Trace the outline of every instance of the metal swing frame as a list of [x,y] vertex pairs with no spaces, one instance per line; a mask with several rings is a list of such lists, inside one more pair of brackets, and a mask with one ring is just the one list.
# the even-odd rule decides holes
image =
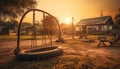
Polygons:
[[[43,14],[46,14],[50,16],[55,19],[58,25],[58,28],[59,28],[59,38],[58,39],[61,39],[61,30],[60,30],[60,26],[58,20],[53,16],[52,15],[44,11],[39,9],[31,9],[25,12],[23,15],[20,21],[19,26],[18,26],[18,33],[17,34],[18,36],[17,36],[17,46],[16,49],[14,50],[14,53],[17,58],[21,59],[21,58],[26,60],[26,59],[30,59],[31,60],[31,57],[33,57],[34,56],[34,58],[32,58],[32,59],[37,59],[39,57],[40,58],[44,56],[45,57],[45,55],[46,55],[46,57],[50,57],[50,52],[52,54],[52,57],[53,55],[59,55],[62,54],[62,49],[60,47],[48,47],[49,49],[55,49],[43,54],[43,52],[42,53],[41,52],[36,54],[33,54],[33,55],[29,55],[29,53],[25,53],[25,54],[23,53],[23,54],[20,53],[21,52],[21,49],[20,49],[20,29],[21,29],[21,25],[25,17],[27,14],[28,13],[30,12],[33,11],[33,25],[35,21],[35,11],[42,12]],[[26,58],[27,56],[28,58]],[[35,49],[38,50],[38,49]],[[31,50],[34,51],[34,50]],[[44,55],[44,54],[46,54]],[[46,49],[46,48],[45,49]],[[30,52],[30,51],[29,51]],[[53,54],[52,53],[53,53]],[[42,54],[42,55],[41,54]],[[43,55],[43,56],[42,55]]]

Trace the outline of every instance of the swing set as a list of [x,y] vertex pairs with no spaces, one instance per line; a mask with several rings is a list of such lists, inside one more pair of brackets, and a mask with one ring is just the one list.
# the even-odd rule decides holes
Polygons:
[[[59,46],[54,45],[53,43],[53,39],[52,34],[53,36],[52,31],[52,24],[53,23],[49,24],[49,30],[46,31],[48,32],[44,31],[46,26],[45,25],[44,21],[43,20],[41,26],[39,26],[41,29],[41,33],[40,31],[41,35],[41,37],[39,40],[38,37],[36,26],[35,20],[36,18],[35,12],[39,12],[42,13],[42,19],[43,17],[42,21],[46,16],[48,16],[55,20],[59,29],[59,38],[61,38],[60,31],[60,27],[59,23],[55,17],[48,13],[42,10],[38,9],[31,9],[27,11],[23,14],[23,15],[20,21],[18,29],[17,38],[17,46],[15,50],[14,49],[14,53],[17,59],[20,60],[31,60],[44,59],[55,56],[61,55],[63,51],[61,47]],[[21,47],[22,45],[26,46],[24,45],[26,44],[22,43],[21,38],[21,30],[22,24],[24,20],[26,15],[31,12],[33,13],[32,18],[33,16],[32,20],[31,33],[30,35],[31,37],[29,44],[30,42],[29,47],[30,48],[26,50],[22,50]],[[25,43],[25,40],[24,41]]]

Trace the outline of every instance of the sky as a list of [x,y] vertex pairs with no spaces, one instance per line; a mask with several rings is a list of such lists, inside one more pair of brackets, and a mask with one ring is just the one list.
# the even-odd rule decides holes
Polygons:
[[109,15],[113,16],[114,19],[115,14],[119,13],[118,12],[118,8],[120,8],[120,0],[37,0],[38,3],[36,7],[38,9],[44,10],[44,11],[48,12],[54,16],[58,18],[57,19],[61,22],[59,23],[64,23],[66,19],[70,18],[71,20],[73,16],[74,18],[74,22],[76,23],[82,19],[87,18],[100,17],[101,15],[101,8],[103,11],[103,15],[105,16]]

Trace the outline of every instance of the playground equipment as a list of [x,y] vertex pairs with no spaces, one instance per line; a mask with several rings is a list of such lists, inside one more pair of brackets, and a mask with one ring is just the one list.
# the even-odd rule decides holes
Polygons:
[[[53,39],[52,34],[53,36],[52,29],[52,25],[53,25],[52,23],[46,24],[45,25],[45,21],[42,21],[46,18],[45,17],[49,16],[51,18],[55,21],[56,21],[58,27],[59,33],[58,31],[59,35],[59,40],[61,37],[60,30],[60,26],[56,18],[50,14],[42,10],[38,9],[31,9],[29,10],[23,14],[23,15],[20,21],[18,29],[17,38],[18,36],[17,41],[17,46],[15,50],[14,49],[14,53],[17,59],[20,60],[30,60],[43,59],[55,56],[61,55],[63,51],[61,47],[60,46],[56,46],[52,43],[53,41]],[[33,13],[32,18],[32,22],[30,26],[26,28],[21,29],[23,21],[25,17],[28,13],[29,13],[31,12]],[[42,17],[41,24],[36,24],[37,21],[35,20],[36,18],[35,12],[39,12],[42,13]],[[28,40],[21,40],[22,38],[22,36],[27,36],[22,34],[24,33],[21,32],[25,32],[22,30],[27,30],[27,34],[29,34],[29,37],[32,37]],[[46,26],[50,28],[48,29],[46,29]],[[39,35],[38,33],[39,31]],[[38,28],[40,29],[37,29]],[[38,38],[39,37],[41,38]]]

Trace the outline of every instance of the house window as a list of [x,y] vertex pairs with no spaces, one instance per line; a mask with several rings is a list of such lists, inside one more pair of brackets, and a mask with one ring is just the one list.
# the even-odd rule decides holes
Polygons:
[[104,24],[104,30],[107,30],[108,29],[106,24],[105,26]]
[[112,30],[112,26],[110,24],[109,29],[110,30]]

